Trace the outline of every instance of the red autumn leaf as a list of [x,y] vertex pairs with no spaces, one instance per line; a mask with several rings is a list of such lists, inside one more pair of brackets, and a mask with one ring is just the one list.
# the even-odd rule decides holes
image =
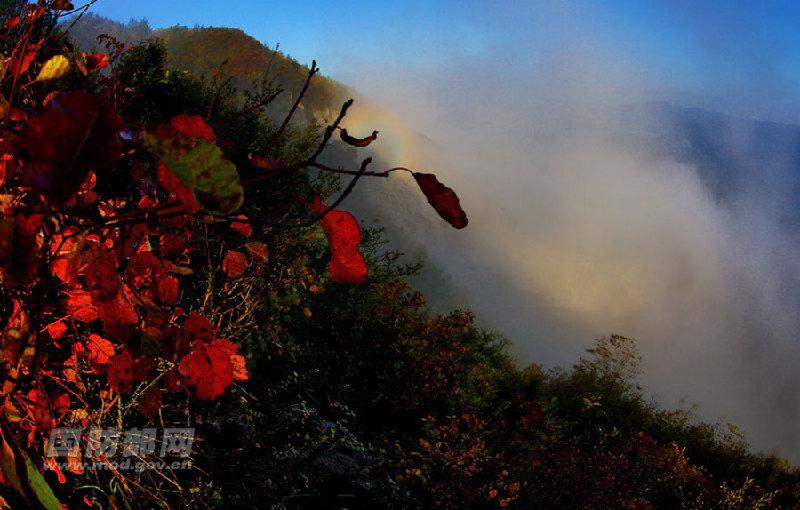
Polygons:
[[196,397],[202,400],[213,400],[222,395],[234,380],[234,367],[226,346],[221,346],[218,339],[209,344],[202,342],[196,342],[193,351],[182,359],[179,364],[179,371],[188,386],[193,390]]
[[[332,278],[337,282],[346,283],[362,283],[366,281],[367,275],[367,266],[364,258],[357,248],[361,241],[361,231],[357,221],[349,212],[333,210],[324,215],[319,221],[328,240],[331,253],[331,258],[329,270]],[[325,211],[326,207],[319,196],[315,195],[313,205],[314,212],[319,215]]]
[[118,264],[113,254],[108,251],[101,245],[97,245],[86,257],[87,268],[85,277],[88,288],[92,293],[94,300],[101,302],[107,302],[113,300],[120,291],[121,287],[120,277],[117,271]]
[[32,418],[34,424],[37,429],[45,433],[50,431],[55,425],[54,421],[49,410],[49,402],[47,396],[41,391],[37,389],[31,389],[27,395],[27,399],[24,403],[26,409]]
[[148,279],[160,275],[164,270],[163,262],[150,251],[139,251],[131,256],[126,269],[126,274],[130,277],[136,279]]
[[91,294],[83,290],[79,289],[67,293],[67,310],[69,315],[79,322],[92,322],[98,318],[98,313],[93,304]]
[[133,331],[131,327],[138,323],[139,317],[125,288],[122,284],[118,272],[118,265],[113,254],[107,251],[104,246],[98,244],[87,257],[86,281],[91,293],[92,302],[103,324],[105,333],[116,339],[123,340],[127,339]]
[[178,279],[172,276],[162,276],[157,285],[157,293],[160,302],[165,305],[171,305],[176,301],[179,295],[179,283]]
[[435,175],[426,173],[413,172],[413,176],[422,191],[431,205],[441,217],[457,229],[461,229],[467,226],[468,222],[466,214],[461,207],[459,198],[452,189],[439,182]]
[[86,61],[86,67],[87,71],[99,70],[104,68],[109,65],[109,58],[107,54],[103,53],[96,53],[94,54],[86,55],[85,59]]
[[213,342],[214,346],[224,351],[228,354],[233,367],[233,379],[239,381],[245,380],[249,379],[249,374],[246,367],[246,361],[243,355],[238,354],[238,347],[235,343],[222,339],[218,339]]
[[[71,231],[67,233],[68,237],[65,239],[60,235],[55,236],[51,244],[53,253],[56,257],[52,262],[50,266],[50,272],[68,285],[76,284],[81,261],[80,253],[84,245],[85,236],[72,235],[75,233]],[[58,253],[54,252],[58,249]]]
[[203,316],[195,312],[189,314],[182,326],[181,331],[187,337],[194,341],[201,341],[210,342],[214,337],[216,333],[214,328],[210,322]]
[[193,214],[197,212],[201,209],[201,205],[197,200],[193,191],[188,187],[163,164],[159,161],[157,172],[157,177],[160,184],[167,190],[174,194],[184,206],[188,212]]
[[17,77],[29,70],[31,64],[34,60],[43,41],[29,44],[26,52],[21,55],[15,55],[10,62],[9,71],[13,76]]
[[152,418],[157,415],[162,406],[161,392],[159,388],[155,387],[151,387],[142,394],[139,406],[140,411],[145,417]]
[[61,484],[65,484],[67,480],[61,469],[59,465],[58,459],[55,457],[46,457],[43,461],[43,465],[47,470],[56,473],[57,481]]
[[245,243],[245,248],[248,252],[251,258],[254,262],[261,263],[265,262],[268,258],[268,246],[261,242],[251,242],[246,244]]
[[[230,228],[245,237],[249,237],[253,231],[252,224],[248,222],[239,222],[235,221],[230,224]],[[239,215],[235,217],[238,219],[247,220],[247,217],[243,215]]]
[[51,338],[55,340],[59,339],[66,333],[68,329],[66,325],[63,321],[57,321],[52,323],[45,327],[45,331],[47,331]]
[[108,382],[112,390],[120,394],[128,392],[131,388],[134,380],[134,359],[128,351],[124,351],[110,358],[108,369]]
[[[22,308],[20,301],[16,299],[12,299],[11,312],[4,327],[0,331],[0,337],[8,339],[16,331],[27,330],[29,320],[27,315]],[[13,366],[19,361],[21,346],[19,342],[5,340],[0,346],[0,362]]]
[[54,0],[51,5],[51,9],[64,11],[74,10],[74,5],[68,0]]
[[211,127],[205,121],[202,117],[194,115],[178,115],[171,120],[170,125],[184,136],[191,138],[203,139],[212,142],[216,142],[216,137]]
[[53,200],[62,201],[77,191],[86,178],[90,170],[101,170],[116,162],[121,157],[121,143],[117,134],[123,127],[123,122],[113,107],[98,96],[85,91],[77,91],[59,94],[49,102],[42,113],[31,118],[20,139],[20,153],[24,161],[23,178],[28,185]]
[[89,336],[87,347],[88,353],[88,359],[92,367],[95,372],[101,372],[109,362],[110,358],[114,356],[115,352],[114,345],[109,341],[95,334]]
[[10,29],[9,30],[14,28],[20,24],[21,20],[20,16],[16,16],[7,20],[5,24],[6,29]]
[[137,325],[139,321],[139,317],[125,290],[121,289],[111,300],[105,301],[100,301],[93,295],[93,303],[95,304],[100,319],[103,323],[104,330],[106,334],[115,339],[122,340],[127,340],[133,332],[133,327]]
[[346,129],[341,129],[340,134],[341,140],[350,145],[356,147],[368,147],[371,143],[377,139],[378,131],[373,131],[372,135],[364,138],[356,138],[349,135]]
[[225,255],[222,262],[222,268],[229,277],[235,277],[240,275],[246,271],[249,263],[246,255],[238,251],[230,250]]
[[70,399],[68,393],[60,393],[51,399],[51,406],[56,413],[62,414],[68,411],[70,404]]

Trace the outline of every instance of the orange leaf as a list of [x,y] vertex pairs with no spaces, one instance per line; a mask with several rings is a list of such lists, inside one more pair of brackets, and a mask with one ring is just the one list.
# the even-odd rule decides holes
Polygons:
[[86,61],[86,67],[87,71],[99,70],[104,68],[109,65],[109,58],[107,54],[103,53],[94,53],[96,54],[86,55],[85,59]]
[[67,310],[70,316],[81,322],[91,322],[98,318],[98,314],[97,309],[93,306],[90,292],[82,290],[67,292]]
[[62,337],[66,333],[68,329],[65,323],[61,321],[57,321],[52,323],[45,327],[45,329],[48,333],[52,339],[56,340]]
[[113,344],[109,341],[95,334],[89,336],[87,348],[89,352],[89,360],[95,372],[101,372],[109,362],[110,358],[114,356],[115,352]]
[[[252,235],[253,230],[252,225],[248,222],[234,222],[230,224],[230,228],[246,238]],[[247,217],[243,215],[240,215],[235,218],[247,220]]]
[[134,380],[134,360],[128,351],[124,351],[114,356],[109,360],[108,375],[108,381],[112,390],[120,394],[128,392],[131,388]]
[[[364,258],[357,248],[361,241],[361,231],[357,221],[350,213],[342,211],[332,210],[319,220],[328,241],[331,252],[331,258],[329,270],[332,278],[337,282],[346,283],[362,283],[366,281],[367,275],[367,266]],[[315,195],[313,205],[314,210],[318,215],[325,211],[326,207],[319,196]]]
[[233,379],[239,381],[249,379],[249,374],[246,367],[246,359],[240,354],[238,354],[238,347],[235,343],[222,339],[216,339],[213,343],[214,346],[224,351],[229,355],[233,368]]
[[234,379],[234,367],[226,345],[220,345],[221,340],[215,340],[209,344],[202,342],[196,342],[194,350],[179,362],[179,372],[184,378],[188,386],[192,388],[197,398],[203,400],[213,400],[222,395]]
[[160,184],[166,189],[176,196],[181,203],[185,206],[187,212],[194,214],[201,209],[201,205],[197,200],[193,191],[188,187],[176,176],[171,172],[167,166],[159,162],[157,170],[157,177]]

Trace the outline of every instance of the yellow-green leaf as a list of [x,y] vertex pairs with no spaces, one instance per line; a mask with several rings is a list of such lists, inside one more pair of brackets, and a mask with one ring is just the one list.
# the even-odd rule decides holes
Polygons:
[[69,70],[70,62],[68,58],[62,55],[56,55],[48,60],[41,69],[35,81],[48,81],[57,79],[64,75]]
[[243,204],[244,190],[240,183],[236,166],[225,157],[221,149],[211,141],[189,138],[173,129],[164,126],[145,133],[145,145],[157,155],[175,177],[194,194],[197,201],[208,211],[229,214],[237,210]]
[[6,58],[0,58],[0,80],[2,80],[5,76],[10,64],[12,58],[8,57]]
[[4,433],[0,435],[0,465],[6,480],[12,487],[17,492],[26,499],[31,506],[48,510],[62,510],[63,507],[42,475],[27,455],[10,442],[12,438]]

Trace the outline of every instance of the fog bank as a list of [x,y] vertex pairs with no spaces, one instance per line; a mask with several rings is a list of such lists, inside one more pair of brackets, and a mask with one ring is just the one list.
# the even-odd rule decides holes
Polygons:
[[[380,129],[384,135],[377,150],[390,162],[434,172],[459,193],[471,220],[466,231],[452,231],[429,211],[411,187],[384,203],[382,215],[409,230],[465,291],[477,315],[511,339],[520,361],[570,366],[598,336],[617,333],[636,338],[644,359],[643,387],[667,406],[698,404],[701,418],[728,420],[740,426],[753,446],[800,461],[798,369],[800,364],[797,232],[781,218],[795,203],[791,163],[726,183],[726,194],[714,189],[692,161],[677,157],[671,148],[698,142],[675,135],[658,102],[681,104],[685,97],[659,82],[665,73],[625,59],[616,46],[589,34],[582,38],[558,38],[543,47],[517,48],[502,60],[454,59],[432,70],[400,59],[361,68],[348,82],[382,107],[366,107],[347,121],[355,128]],[[734,155],[755,143],[745,128],[719,134]],[[570,21],[552,14],[537,22],[545,26]],[[535,65],[516,65],[528,52],[536,53]]]

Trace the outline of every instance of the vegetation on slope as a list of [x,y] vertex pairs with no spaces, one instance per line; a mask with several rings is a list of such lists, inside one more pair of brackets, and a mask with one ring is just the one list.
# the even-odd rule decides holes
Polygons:
[[[190,72],[193,76],[210,81],[217,80],[224,81],[239,93],[253,92],[261,87],[265,81],[284,91],[269,105],[267,113],[274,118],[281,118],[291,105],[304,83],[309,68],[280,51],[268,48],[239,29],[212,27],[172,27],[153,31],[145,20],[132,20],[126,24],[119,23],[87,12],[71,30],[74,41],[78,47],[88,51],[97,46],[96,37],[101,34],[108,34],[127,44],[135,44],[148,39],[160,39],[167,50],[167,61],[171,69]],[[319,116],[332,118],[338,111],[338,105],[353,95],[346,86],[319,75],[304,96],[297,119],[302,122],[309,123]]]

